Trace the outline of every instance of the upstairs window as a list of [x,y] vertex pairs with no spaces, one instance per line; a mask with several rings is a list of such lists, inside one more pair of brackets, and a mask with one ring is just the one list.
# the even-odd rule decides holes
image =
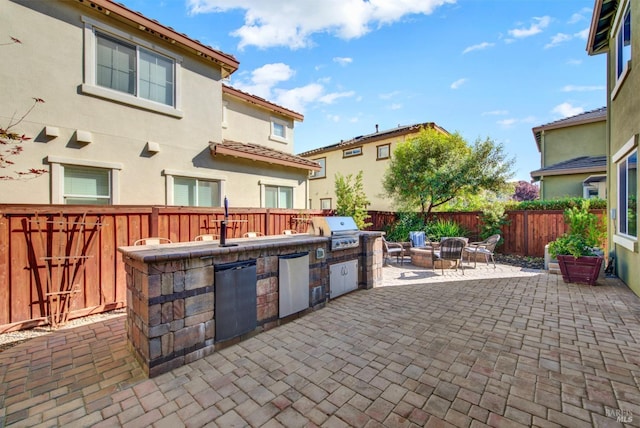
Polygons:
[[174,61],[144,48],[126,43],[110,36],[100,33],[96,33],[97,48],[96,61],[96,85],[122,92],[138,97],[174,107]]
[[281,142],[287,142],[288,138],[288,134],[287,123],[281,119],[271,118],[271,130],[270,139]]
[[310,178],[316,179],[317,178],[325,178],[326,176],[326,158],[321,158],[319,159],[314,159],[314,161],[320,164],[321,168],[319,171],[310,171]]
[[362,153],[362,147],[357,147],[355,148],[343,150],[343,158],[351,157],[361,155]]
[[386,145],[377,146],[377,160],[388,159],[390,156],[390,145],[388,144],[384,144]]
[[616,46],[615,52],[616,58],[616,79],[618,80],[623,77],[627,70],[631,59],[631,22],[630,3],[628,3],[622,14],[620,24],[617,30],[615,42]]

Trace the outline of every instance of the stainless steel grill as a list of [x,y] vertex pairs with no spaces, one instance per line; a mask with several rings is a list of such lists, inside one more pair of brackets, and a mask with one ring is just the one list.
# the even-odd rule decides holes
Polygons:
[[359,247],[359,230],[353,218],[351,217],[313,217],[312,220],[310,233],[320,236],[327,236],[331,238],[331,250],[333,251],[351,248],[355,248]]

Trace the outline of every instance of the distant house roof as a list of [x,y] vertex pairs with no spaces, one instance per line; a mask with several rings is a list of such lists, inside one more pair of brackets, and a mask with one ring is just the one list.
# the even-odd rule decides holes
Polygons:
[[620,0],[596,0],[592,17],[586,50],[590,56],[606,52],[608,47],[609,35],[612,24],[615,17],[617,7]]
[[95,0],[87,1],[79,0],[78,3],[86,6],[95,11],[100,12],[112,19],[134,26],[140,31],[144,32],[149,35],[154,36],[173,44],[194,54],[218,64],[222,69],[222,76],[226,77],[236,71],[239,66],[239,62],[231,55],[218,50],[206,45],[201,42],[160,23],[126,7],[123,5],[112,0]]
[[308,170],[319,171],[321,168],[318,163],[301,157],[252,143],[244,143],[228,140],[218,143],[210,142],[210,150],[213,156],[220,155],[225,155],[273,164]]
[[422,123],[404,126],[400,126],[383,131],[379,131],[369,134],[355,137],[349,140],[300,153],[299,156],[307,157],[339,149],[345,149],[349,147],[356,146],[398,136],[414,133],[418,131],[422,128],[430,128],[446,134],[450,134],[445,129],[440,127],[431,121]]
[[266,109],[291,118],[300,122],[304,120],[304,116],[301,114],[273,103],[265,99],[223,84],[222,89],[223,94],[227,94],[243,100]]
[[606,172],[607,159],[606,156],[582,156],[557,163],[531,172],[530,175],[534,180],[538,180],[542,177],[546,176],[575,174],[586,173],[602,173]]
[[602,121],[606,121],[607,113],[607,107],[602,107],[597,109],[585,112],[580,114],[555,121],[532,128],[532,130],[539,152],[541,149],[541,138],[542,132],[553,129],[557,129]]

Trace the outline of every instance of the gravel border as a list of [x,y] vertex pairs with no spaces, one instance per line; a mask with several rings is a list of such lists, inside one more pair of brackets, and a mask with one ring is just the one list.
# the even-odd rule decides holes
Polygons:
[[50,326],[43,326],[22,330],[3,333],[0,334],[0,352],[27,341],[34,338],[52,333],[58,330],[72,328],[108,319],[125,314],[126,314],[126,308],[123,308],[98,314],[90,315],[84,317],[76,318],[68,322],[63,326],[57,329],[55,329]]

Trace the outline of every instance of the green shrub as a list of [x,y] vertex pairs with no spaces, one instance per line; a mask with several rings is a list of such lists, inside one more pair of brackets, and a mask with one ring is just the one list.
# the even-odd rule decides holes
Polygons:
[[398,220],[394,223],[385,227],[386,237],[387,241],[400,242],[408,242],[409,232],[414,231],[425,231],[425,223],[421,214],[417,212],[400,212],[398,215]]
[[438,219],[438,220],[428,223],[426,229],[427,235],[431,240],[435,241],[439,241],[443,237],[464,237],[469,235],[469,231],[457,223],[451,220]]
[[[564,210],[576,207],[580,208],[585,198],[571,197],[569,198],[564,198],[552,200],[540,200],[516,202],[512,202],[508,203],[507,210]],[[588,199],[591,209],[606,209],[607,205],[606,200],[597,198]]]

